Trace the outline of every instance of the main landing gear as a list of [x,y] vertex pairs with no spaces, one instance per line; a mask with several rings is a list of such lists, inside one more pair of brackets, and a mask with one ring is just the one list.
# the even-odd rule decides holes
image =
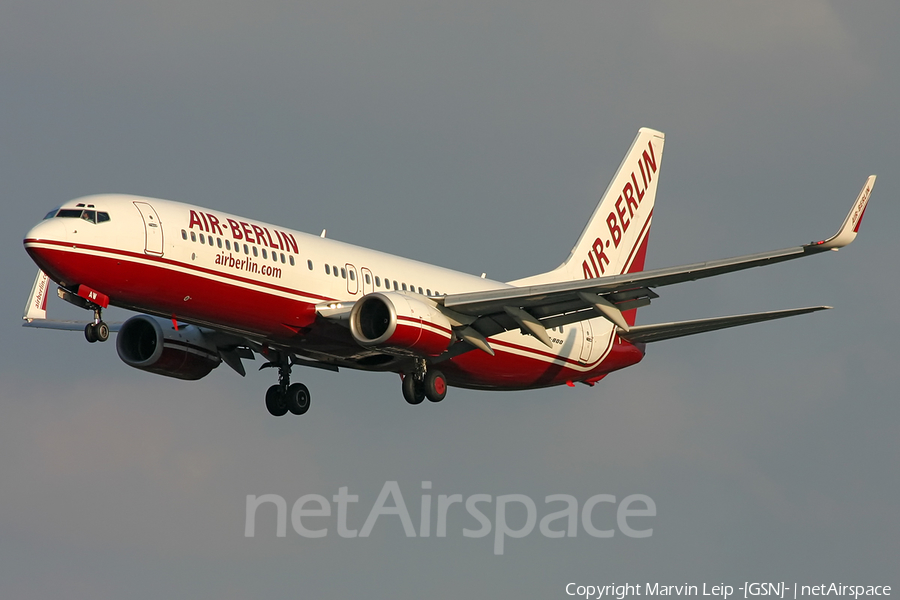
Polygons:
[[416,405],[421,403],[426,397],[432,402],[440,402],[445,398],[447,391],[447,381],[442,372],[436,369],[428,369],[424,360],[420,360],[412,373],[404,375],[401,386],[403,397],[409,404]]
[[91,343],[108,341],[110,332],[108,325],[102,320],[101,312],[101,308],[94,308],[94,321],[85,326],[84,333],[86,340]]
[[291,364],[287,356],[283,354],[279,354],[277,361],[270,362],[262,367],[277,367],[279,371],[279,383],[268,388],[265,399],[267,408],[272,416],[282,416],[289,412],[295,415],[301,415],[306,413],[310,406],[310,391],[303,383],[290,383]]

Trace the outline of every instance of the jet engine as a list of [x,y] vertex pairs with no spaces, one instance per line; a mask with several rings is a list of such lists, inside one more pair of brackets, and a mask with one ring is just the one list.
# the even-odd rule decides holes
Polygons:
[[117,353],[123,362],[138,369],[170,377],[186,380],[196,380],[206,376],[221,362],[216,346],[206,339],[203,333],[199,328],[189,325],[180,325],[177,330],[171,321],[147,315],[137,315],[127,320],[120,328],[116,342]]
[[352,335],[356,342],[365,347],[375,347],[389,354],[421,357],[441,355],[449,346],[453,340],[451,324],[445,315],[433,304],[424,299],[420,300],[414,297],[394,292],[375,292],[366,295],[354,304],[350,317],[350,327]]

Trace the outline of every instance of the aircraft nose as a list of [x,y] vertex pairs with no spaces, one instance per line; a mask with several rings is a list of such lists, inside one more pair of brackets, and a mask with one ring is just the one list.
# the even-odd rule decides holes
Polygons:
[[64,224],[58,219],[47,219],[39,223],[26,234],[24,242],[27,247],[30,243],[52,241],[66,241],[68,232]]
[[48,219],[39,223],[30,230],[23,241],[25,249],[34,262],[46,273],[58,281],[59,274],[55,267],[53,255],[54,251],[53,243],[67,242],[68,230],[64,223],[60,223],[58,219]]

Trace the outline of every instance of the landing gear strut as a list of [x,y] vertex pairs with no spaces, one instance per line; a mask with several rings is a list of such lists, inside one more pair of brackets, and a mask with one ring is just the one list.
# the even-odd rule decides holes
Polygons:
[[418,360],[414,372],[404,375],[401,388],[403,396],[409,404],[420,404],[426,397],[432,402],[440,402],[445,398],[447,391],[447,381],[442,372],[436,369],[428,369],[424,360]]
[[98,307],[94,309],[94,321],[85,326],[84,333],[86,340],[91,343],[98,342],[104,342],[108,340],[110,331],[108,325],[102,321],[101,309]]
[[289,412],[295,415],[301,415],[306,413],[310,406],[310,391],[303,383],[290,383],[291,364],[287,355],[279,354],[278,359],[263,366],[277,367],[279,371],[279,383],[269,387],[266,393],[266,407],[272,416],[282,416]]
[[86,340],[91,343],[108,341],[110,332],[109,327],[102,319],[102,308],[108,305],[109,298],[101,293],[81,285],[77,286],[77,290],[88,290],[82,293],[68,289],[61,285],[58,289],[58,296],[63,300],[80,308],[93,311],[93,321],[85,326],[84,333]]

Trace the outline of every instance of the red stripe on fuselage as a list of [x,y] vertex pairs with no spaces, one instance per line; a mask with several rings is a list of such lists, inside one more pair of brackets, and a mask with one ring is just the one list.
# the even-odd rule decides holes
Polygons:
[[[25,240],[26,249],[38,265],[55,280],[70,283],[83,283],[110,296],[112,305],[164,316],[176,315],[180,319],[263,336],[273,341],[302,347],[296,343],[305,337],[301,331],[313,325],[316,315],[314,304],[299,299],[303,297],[327,301],[334,299],[168,259],[108,248],[38,240]],[[585,365],[564,356],[492,338],[490,342],[495,348],[495,357],[475,350],[441,363],[441,368],[454,386],[490,389],[522,389],[551,386],[604,374],[639,362],[644,355],[640,349],[616,337],[611,349],[592,365]],[[348,334],[345,342],[349,354],[359,350]],[[441,326],[429,324],[437,329],[451,333]],[[207,275],[228,280],[218,282]],[[245,284],[270,290],[259,291]],[[294,296],[288,299],[279,293]]]
[[[81,247],[76,251],[31,247],[27,251],[41,267],[56,280],[71,283],[83,283],[108,295],[114,305],[164,316],[174,315],[185,321],[221,324],[229,329],[259,334],[286,343],[297,335],[290,328],[307,328],[315,321],[315,304],[294,298],[249,289],[237,284],[246,283],[299,296],[297,291],[169,260],[102,248],[91,250],[117,255],[113,258],[86,251]],[[227,283],[204,277],[198,273],[212,273],[236,283]],[[197,273],[186,273],[164,265],[174,265]],[[135,256],[142,260],[126,260]]]
[[[577,381],[598,376],[636,364],[643,358],[643,352],[638,348],[616,337],[616,341],[601,363],[586,372],[568,365],[574,362],[568,360],[563,364],[523,356],[495,348],[495,355],[491,356],[477,350],[463,354],[441,364],[439,368],[448,376],[448,381],[457,386],[484,389],[520,390],[558,385],[571,381]],[[497,345],[496,340],[491,339],[492,347]]]
[[[80,251],[75,253],[81,256],[96,257],[96,252],[116,255],[128,259],[144,261],[151,260],[153,262],[216,276],[232,280],[238,283],[260,286],[276,292],[280,292],[302,297],[312,298],[318,301],[330,301],[335,299],[325,296],[303,292],[290,288],[269,283],[263,280],[241,277],[224,270],[217,270],[156,256],[97,246],[78,244],[77,246],[70,243],[45,240],[24,239],[26,249],[35,261],[40,265],[38,258],[32,251],[39,249],[29,245],[36,244],[56,246],[63,248]],[[54,272],[53,264],[47,264],[45,271],[49,274]],[[71,278],[73,276],[60,274],[59,279]]]

